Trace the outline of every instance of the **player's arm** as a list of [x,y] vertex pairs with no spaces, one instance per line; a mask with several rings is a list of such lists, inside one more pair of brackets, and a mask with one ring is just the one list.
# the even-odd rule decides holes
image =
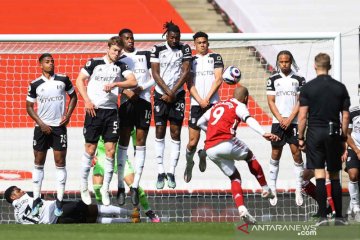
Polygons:
[[205,132],[207,131],[207,127],[209,119],[210,119],[211,109],[208,109],[200,118],[197,123],[198,128],[199,127]]
[[181,72],[179,80],[174,86],[171,90],[174,95],[180,87],[182,87],[184,84],[188,79],[190,75],[190,61],[183,61],[181,67]]
[[202,99],[198,93],[194,83],[194,73],[190,72],[189,75],[190,76],[187,81],[187,86],[190,93],[193,98],[199,103],[200,107],[204,108],[209,104],[203,99]]
[[37,94],[36,93],[36,88],[34,85],[30,84],[28,91],[28,94],[26,100],[26,110],[28,114],[37,124],[41,129],[41,131],[48,135],[49,134],[50,134],[52,130],[50,126],[47,125],[43,122],[35,111],[34,109],[34,105],[36,101]]
[[282,117],[275,103],[275,95],[267,95],[267,99],[268,105],[272,113],[279,122],[281,122],[283,118]]
[[264,129],[261,126],[256,119],[251,116],[245,104],[239,104],[236,109],[236,113],[239,118],[244,122],[253,130],[265,138],[266,140],[271,141],[277,141],[280,139],[279,137],[275,135],[270,133],[266,133]]
[[65,115],[60,123],[60,126],[64,125],[66,126],[69,122],[72,114],[77,104],[77,100],[78,100],[76,92],[69,78],[67,78],[65,84],[65,91],[67,91],[68,96],[69,94],[70,99],[67,111]]
[[223,81],[222,75],[224,67],[223,61],[221,56],[217,54],[214,58],[214,75],[215,79],[212,85],[210,90],[207,95],[205,99],[206,100],[209,102],[210,102],[211,97],[217,92]]
[[300,150],[305,150],[305,142],[304,135],[306,126],[306,122],[308,110],[308,106],[303,105],[305,106],[299,106],[298,123],[298,136],[299,146]]
[[157,62],[152,62],[151,65],[152,73],[154,80],[158,86],[162,89],[164,93],[170,96],[172,95],[172,93],[168,86],[167,86],[162,78],[161,79],[160,72],[160,64]]
[[92,117],[96,116],[95,110],[95,106],[90,99],[87,93],[87,90],[85,84],[86,80],[88,80],[89,76],[91,76],[84,72],[83,73],[83,68],[76,79],[76,86],[79,92],[85,103],[85,111],[91,115]]

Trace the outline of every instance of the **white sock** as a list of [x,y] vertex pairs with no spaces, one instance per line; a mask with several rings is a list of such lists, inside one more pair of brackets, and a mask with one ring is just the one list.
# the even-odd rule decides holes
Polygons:
[[98,216],[114,215],[123,217],[127,217],[131,216],[132,212],[132,211],[126,209],[111,205],[106,206],[104,205],[97,205],[98,209]]
[[171,140],[170,144],[171,152],[170,157],[171,163],[169,172],[175,175],[175,169],[177,165],[179,158],[180,153],[180,149],[181,141],[179,141]]
[[109,190],[109,186],[113,175],[114,169],[114,159],[107,157],[105,157],[104,168],[104,176],[103,185],[104,189]]
[[124,218],[116,218],[102,217],[98,217],[96,221],[97,223],[106,224],[123,223],[130,223],[131,221],[130,219]]
[[135,174],[134,181],[132,185],[133,188],[138,188],[140,180],[143,170],[145,159],[146,151],[146,147],[144,146],[136,146],[135,165]]
[[164,166],[163,163],[163,157],[165,145],[164,139],[159,139],[155,138],[155,148],[156,160],[158,168],[158,173],[161,174],[165,172]]
[[355,182],[349,181],[348,186],[349,193],[350,197],[351,205],[352,203],[353,211],[355,212],[360,210],[359,207],[359,194],[358,181]]
[[91,156],[85,152],[82,157],[81,160],[81,171],[80,175],[81,181],[81,190],[88,189],[88,178],[91,167],[91,161],[93,157],[94,156]]
[[57,187],[57,199],[60,201],[64,200],[63,199],[65,188],[67,177],[67,172],[65,166],[63,167],[56,167],[56,171]]
[[33,198],[36,199],[40,197],[41,197],[41,189],[42,183],[44,176],[44,165],[34,165],[33,174],[32,173],[33,189]]
[[273,190],[276,190],[276,183],[278,175],[279,169],[279,161],[273,160],[274,159],[270,159],[269,172],[269,179],[268,183],[269,187]]
[[295,162],[294,161],[295,168],[294,168],[296,183],[296,188],[297,190],[301,190],[302,186],[303,178],[304,165],[303,162],[300,164],[299,164]]
[[118,188],[124,188],[124,184],[123,177],[124,179],[124,174],[126,159],[128,158],[127,153],[127,149],[129,148],[124,146],[118,145],[117,159],[118,173]]
[[187,163],[191,163],[193,160],[194,155],[196,151],[196,149],[195,149],[192,151],[191,151],[186,148],[186,159]]

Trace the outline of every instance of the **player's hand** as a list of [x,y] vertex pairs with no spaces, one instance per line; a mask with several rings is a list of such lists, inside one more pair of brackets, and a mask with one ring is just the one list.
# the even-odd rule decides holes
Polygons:
[[53,129],[49,126],[43,123],[41,124],[39,124],[39,126],[42,132],[46,135],[47,135],[51,134],[52,130]]
[[342,162],[346,162],[346,161],[348,157],[348,152],[346,148],[345,150],[341,156],[341,158]]
[[176,99],[166,94],[163,94],[161,98],[161,100],[162,100],[168,103],[171,103]]
[[205,99],[202,99],[199,103],[200,107],[204,109],[207,107],[208,107],[209,103],[209,101]]
[[71,116],[66,115],[64,116],[63,117],[60,123],[60,126],[65,126],[69,123],[70,119]]
[[138,96],[134,91],[127,89],[123,91],[123,94],[130,100],[137,100],[138,98]]
[[263,136],[266,140],[271,141],[279,141],[280,139],[277,135],[270,133],[265,133]]
[[306,148],[305,141],[303,140],[298,140],[298,144],[299,148],[301,151],[305,152]]
[[290,125],[292,121],[288,118],[282,118],[280,122],[278,123],[280,123],[280,127],[286,130]]
[[104,89],[103,90],[108,93],[115,87],[116,87],[116,83],[109,83],[111,84],[106,84],[104,85]]
[[96,115],[95,109],[95,105],[90,101],[86,102],[85,103],[85,110],[90,116],[95,117]]
[[136,88],[132,90],[135,94],[139,95],[143,90],[143,87],[139,86],[136,87]]

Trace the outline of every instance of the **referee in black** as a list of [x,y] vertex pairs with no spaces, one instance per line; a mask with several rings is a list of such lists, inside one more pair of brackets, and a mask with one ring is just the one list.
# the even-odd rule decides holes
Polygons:
[[[307,169],[314,169],[316,181],[316,194],[319,205],[319,209],[320,217],[316,225],[321,226],[329,225],[326,215],[326,202],[325,173],[325,165],[329,173],[332,187],[332,197],[334,201],[336,213],[335,225],[348,225],[342,216],[342,191],[339,176],[342,164],[346,157],[346,150],[345,146],[347,133],[349,122],[349,114],[350,98],[345,85],[332,78],[328,73],[331,67],[329,54],[319,53],[315,58],[315,68],[317,77],[304,85],[300,90],[300,106],[298,118],[298,139],[300,149],[304,151],[306,146]],[[305,135],[306,121],[307,125],[306,136]]]

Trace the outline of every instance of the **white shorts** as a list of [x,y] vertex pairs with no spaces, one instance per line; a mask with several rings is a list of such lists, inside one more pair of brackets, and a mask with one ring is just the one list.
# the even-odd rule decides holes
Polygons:
[[230,177],[234,173],[235,169],[235,160],[237,161],[241,160],[245,160],[250,150],[246,144],[238,138],[234,137],[233,139],[219,143],[219,144],[206,150],[206,153],[209,159],[213,161],[223,172],[226,176]]

